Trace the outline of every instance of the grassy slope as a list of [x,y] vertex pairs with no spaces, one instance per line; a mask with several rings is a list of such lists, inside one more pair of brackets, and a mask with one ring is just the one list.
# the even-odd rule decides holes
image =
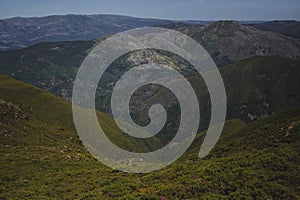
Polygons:
[[220,71],[224,80],[227,93],[227,96],[230,107],[228,112],[233,116],[245,119],[248,112],[249,114],[261,116],[271,114],[274,112],[279,112],[294,106],[299,106],[300,98],[300,84],[298,76],[300,72],[299,68],[300,64],[299,60],[295,60],[274,56],[268,57],[256,57],[244,60],[237,63],[224,66],[220,68]]
[[44,122],[48,122],[69,130],[74,132],[75,128],[72,122],[71,105],[66,101],[49,93],[47,93],[42,90],[19,81],[17,81],[12,78],[5,76],[0,76],[0,85],[1,91],[0,98],[4,99],[13,103],[22,104],[22,108],[29,113],[40,120]]
[[[225,85],[227,100],[227,119],[238,118],[248,122],[252,121],[254,119],[286,110],[300,105],[300,81],[298,76],[300,72],[300,61],[276,56],[265,56],[263,57],[255,57],[240,61],[236,63],[223,66],[219,68],[221,74]],[[189,79],[200,99],[209,99],[204,83],[197,80],[197,76],[191,76]],[[206,104],[201,106],[205,108]]]
[[[294,110],[261,119],[246,125],[239,120],[231,120],[227,122],[221,138],[212,153],[204,159],[198,159],[197,155],[203,135],[198,136],[188,153],[173,164],[154,173],[142,174],[129,174],[112,170],[94,159],[82,147],[79,140],[72,130],[72,120],[68,113],[72,113],[68,102],[28,85],[5,76],[1,76],[0,92],[1,96],[0,107],[1,114],[0,133],[1,162],[0,199],[110,199],[114,198],[133,199],[175,199],[217,199],[248,198],[265,199],[269,198],[292,199],[300,198],[299,189],[300,181],[299,177],[300,123],[299,108]],[[53,106],[45,107],[45,103]],[[51,118],[50,113],[57,116]],[[45,117],[48,112],[49,120]]]
[[[63,129],[71,132],[75,132],[75,128],[73,122],[71,107],[71,104],[65,100],[52,94],[46,92],[40,89],[35,87],[16,80],[8,76],[0,75],[0,98],[18,105],[22,105],[22,109],[26,112],[31,116],[44,123],[53,125],[59,129]],[[109,116],[103,113],[98,112],[98,117],[103,128],[109,138],[113,141],[120,146],[128,149],[134,151],[138,151],[141,147],[146,149],[150,142],[155,142],[156,145],[158,145],[158,141],[154,138],[147,141],[143,141],[143,146],[138,144],[139,141],[127,136],[122,134],[121,130],[118,129],[113,119]]]

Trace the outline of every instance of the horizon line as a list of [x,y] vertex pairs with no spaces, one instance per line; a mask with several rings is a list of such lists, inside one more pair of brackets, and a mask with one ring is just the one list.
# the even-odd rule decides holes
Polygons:
[[54,16],[63,16],[72,15],[83,16],[100,15],[104,15],[119,16],[136,18],[147,19],[163,20],[176,21],[204,21],[202,22],[211,21],[223,21],[221,20],[227,21],[231,21],[229,20],[236,21],[262,21],[260,22],[267,21],[294,21],[298,22],[300,19],[284,18],[263,19],[245,19],[227,18],[207,19],[193,19],[189,18],[179,19],[164,18],[154,17],[143,17],[123,14],[103,13],[93,13],[89,14],[79,13],[68,13],[64,14],[51,14],[34,16],[30,16],[24,15],[25,16],[20,15],[5,17],[4,18],[0,17],[0,20],[4,20],[16,18],[40,18]]

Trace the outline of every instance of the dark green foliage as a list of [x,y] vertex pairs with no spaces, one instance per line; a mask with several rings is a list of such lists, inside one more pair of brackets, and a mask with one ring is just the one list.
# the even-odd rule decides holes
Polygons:
[[[299,199],[300,171],[300,134],[300,108],[263,118],[249,124],[244,124],[241,120],[235,119],[226,122],[222,136],[213,151],[205,159],[199,159],[197,155],[205,132],[199,134],[188,152],[174,163],[163,169],[152,173],[142,174],[129,174],[110,169],[94,159],[82,146],[72,127],[71,107],[69,103],[43,91],[1,75],[0,88],[1,92],[0,111],[0,146],[1,152],[0,161],[1,165],[0,180],[0,199]],[[111,122],[111,118],[102,118],[106,124],[108,134],[118,134]],[[42,102],[47,102],[51,107],[45,107]]]

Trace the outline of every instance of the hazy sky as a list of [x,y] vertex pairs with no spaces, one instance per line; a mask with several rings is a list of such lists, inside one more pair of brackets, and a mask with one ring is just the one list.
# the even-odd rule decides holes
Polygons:
[[207,20],[228,19],[251,20],[264,20],[287,19],[293,19],[300,20],[300,0],[109,0],[105,1],[101,0],[0,0],[0,18],[5,18],[19,16],[41,16],[57,14],[116,14],[133,16],[172,19],[190,19]]

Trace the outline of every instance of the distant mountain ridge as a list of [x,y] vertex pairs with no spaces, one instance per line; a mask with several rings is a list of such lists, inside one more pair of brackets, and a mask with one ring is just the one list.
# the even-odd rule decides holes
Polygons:
[[25,47],[45,41],[51,42],[59,41],[82,40],[91,40],[107,34],[112,34],[134,28],[170,23],[171,21],[167,20],[142,18],[117,15],[107,15],[103,14],[95,15],[55,15],[43,17],[32,17],[28,18],[18,17],[0,20],[0,50],[6,50],[17,49]]
[[[85,15],[67,14],[69,15],[54,15],[42,17],[17,17],[0,20],[0,51],[19,49],[42,42],[74,41],[75,40],[91,40],[100,37],[104,35],[116,33],[135,28],[146,27],[157,25],[161,25],[180,22],[187,24],[195,25],[198,24],[205,25],[215,21],[201,20],[170,20],[160,19],[142,18],[118,15],[101,14]],[[239,21],[240,24],[250,24],[254,26],[264,23],[261,21]]]
[[274,55],[296,59],[300,58],[300,40],[295,38],[289,37],[280,33],[262,30],[255,28],[254,26],[244,25],[236,21],[232,21],[219,21],[210,23],[206,25],[189,25],[182,23],[163,25],[164,27],[176,30],[184,33],[191,37],[201,44],[210,54],[218,66],[220,66],[256,56]]
[[288,36],[296,38],[300,38],[300,22],[292,20],[275,20],[277,21],[273,21],[256,24],[253,24],[251,25],[259,29],[267,31],[271,31],[276,32],[287,35]]

